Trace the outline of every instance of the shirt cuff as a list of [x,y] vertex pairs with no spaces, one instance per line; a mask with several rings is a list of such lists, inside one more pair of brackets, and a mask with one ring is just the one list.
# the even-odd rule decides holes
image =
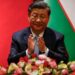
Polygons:
[[[45,53],[43,53],[47,56],[49,51],[50,50],[46,47]],[[28,53],[28,49],[26,49],[26,54],[28,57],[29,59],[30,57],[30,55]]]
[[28,53],[28,49],[26,49],[26,54],[28,57],[29,59],[30,57],[30,55]]
[[45,54],[47,57],[49,50],[46,46]]

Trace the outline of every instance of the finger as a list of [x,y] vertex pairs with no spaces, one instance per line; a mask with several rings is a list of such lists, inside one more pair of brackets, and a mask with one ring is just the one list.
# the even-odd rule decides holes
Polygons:
[[32,36],[34,35],[30,34],[31,37],[34,37]]
[[40,43],[44,43],[44,39],[41,37],[39,37],[38,42]]
[[33,39],[33,35],[31,34],[30,33],[29,38]]
[[43,37],[39,37],[39,40],[43,40],[44,41]]

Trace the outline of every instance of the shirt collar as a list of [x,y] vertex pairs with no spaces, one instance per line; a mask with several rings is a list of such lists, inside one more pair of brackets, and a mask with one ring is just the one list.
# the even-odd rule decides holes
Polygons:
[[[39,37],[43,37],[44,33],[45,32],[41,32],[39,35]],[[31,28],[31,32],[33,36],[34,38],[36,35],[32,30]]]

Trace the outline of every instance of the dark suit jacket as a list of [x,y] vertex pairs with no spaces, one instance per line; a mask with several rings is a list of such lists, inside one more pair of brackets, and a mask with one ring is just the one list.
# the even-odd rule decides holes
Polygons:
[[[45,43],[47,48],[49,48],[48,57],[55,59],[57,62],[57,63],[61,61],[62,59],[65,63],[68,62],[68,54],[65,48],[64,41],[64,36],[61,34],[49,28],[46,28],[46,29],[43,36]],[[27,43],[28,38],[31,33],[30,28],[27,28],[25,29],[15,33],[13,36],[12,41],[10,53],[8,59],[8,61],[9,65],[12,61],[13,62],[17,63],[18,62],[20,57],[24,57],[26,54],[26,50],[28,47],[28,43],[27,45],[28,41]]]

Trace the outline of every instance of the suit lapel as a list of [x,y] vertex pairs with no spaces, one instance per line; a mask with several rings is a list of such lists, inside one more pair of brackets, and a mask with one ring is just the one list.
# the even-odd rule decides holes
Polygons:
[[54,49],[55,41],[55,36],[54,31],[49,28],[46,28],[46,29],[43,36],[46,46],[50,49]]

